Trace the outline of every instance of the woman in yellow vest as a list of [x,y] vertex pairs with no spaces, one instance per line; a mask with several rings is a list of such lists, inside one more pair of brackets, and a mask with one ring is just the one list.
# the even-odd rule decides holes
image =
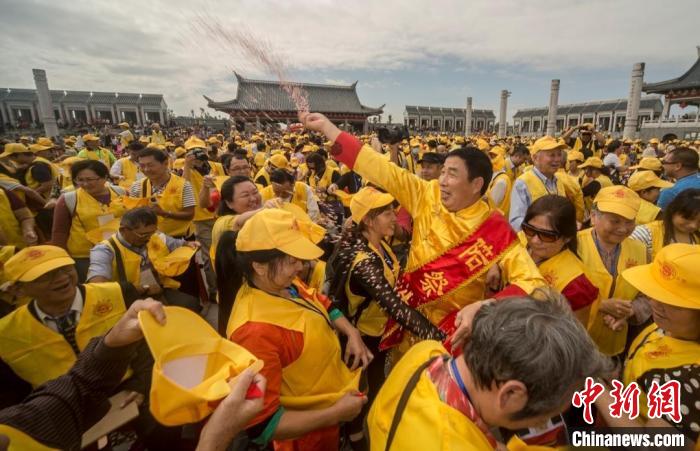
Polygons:
[[13,246],[19,249],[23,248],[28,245],[33,245],[37,244],[38,237],[35,228],[35,223],[34,218],[22,200],[12,192],[0,186],[0,222],[2,226],[0,229],[0,246]]
[[700,189],[688,189],[678,194],[664,210],[662,220],[651,222],[637,227],[632,234],[632,238],[644,243],[651,260],[663,247],[673,243],[700,244]]
[[584,169],[585,176],[583,177],[582,184],[583,187],[594,181],[598,182],[602,188],[608,187],[613,185],[612,181],[608,176],[602,160],[597,157],[589,157],[584,163],[579,166],[580,169]]
[[126,149],[128,155],[118,159],[110,169],[110,175],[117,184],[123,188],[128,190],[135,181],[143,179],[143,175],[140,170],[138,163],[138,158],[139,154],[144,148],[143,144],[137,141],[135,141],[130,143]]
[[101,162],[94,160],[84,160],[74,164],[71,168],[72,179],[77,189],[63,194],[59,198],[55,208],[51,242],[55,245],[66,249],[75,261],[80,281],[85,281],[89,264],[89,253],[93,243],[87,238],[87,233],[98,229],[113,220],[122,216],[127,209],[123,202],[124,191],[120,188],[107,183],[108,169]]
[[510,197],[512,189],[512,181],[505,168],[505,149],[499,146],[495,146],[488,152],[492,162],[493,168],[493,175],[488,188],[487,194],[487,198],[489,205],[492,209],[498,209],[505,217],[509,217],[510,203]]
[[362,339],[374,357],[366,371],[369,402],[364,412],[350,424],[350,441],[358,441],[362,439],[363,420],[369,407],[384,381],[387,350],[380,350],[379,346],[389,315],[419,339],[444,341],[447,337],[424,316],[404,303],[394,288],[400,269],[399,263],[390,246],[385,240],[393,236],[396,225],[394,197],[369,186],[358,191],[352,198],[350,205],[352,225],[345,233],[337,245],[335,254],[330,259],[331,272],[329,295],[333,301],[358,329],[362,334]]
[[100,146],[100,139],[96,136],[92,134],[87,134],[82,137],[86,147],[79,152],[77,156],[81,158],[87,158],[85,159],[100,161],[109,169],[116,160],[115,156],[113,155],[111,151]]
[[640,209],[636,219],[636,224],[641,225],[646,224],[659,219],[662,209],[655,205],[660,194],[660,189],[672,187],[673,183],[661,179],[652,171],[645,170],[643,171],[637,171],[627,180],[627,186],[638,194],[641,199]]
[[625,269],[648,263],[644,245],[628,237],[634,229],[634,220],[638,212],[640,199],[635,192],[624,186],[614,186],[601,189],[594,201],[591,220],[593,226],[578,233],[578,253],[587,269],[586,274],[600,291],[599,299],[592,305],[588,329],[593,339],[605,355],[614,356],[624,351],[628,335],[628,323],[640,324],[648,319],[648,313],[644,301],[638,298],[638,291],[621,278],[621,272]]
[[530,255],[548,284],[566,297],[575,315],[584,326],[588,324],[591,305],[597,300],[599,291],[585,274],[585,267],[577,254],[577,228],[574,205],[567,199],[557,195],[546,195],[536,200],[528,209],[522,224],[522,232],[526,239],[526,246]]
[[306,165],[309,171],[308,180],[308,185],[320,196],[320,200],[325,200],[326,192],[328,188],[331,184],[336,183],[340,176],[339,170],[330,166],[322,155],[318,153],[312,153],[306,157]]
[[[697,275],[697,269],[700,265],[700,246],[684,244],[671,244],[660,251],[651,264],[639,266],[623,271],[623,277],[642,293],[650,298],[654,322],[640,333],[632,343],[624,365],[622,381],[627,388],[632,383],[637,383],[642,392],[639,401],[640,416],[633,420],[623,414],[619,419],[610,416],[608,406],[614,401],[607,390],[605,395],[596,400],[597,409],[609,427],[652,428],[654,433],[662,428],[685,435],[685,449],[700,449],[700,300],[700,280]],[[677,385],[677,390],[668,390],[668,382]]]
[[[360,334],[330,302],[326,297],[306,286],[296,277],[304,261],[320,257],[323,252],[309,239],[305,227],[291,213],[277,209],[266,209],[256,214],[244,224],[235,241],[235,265],[226,269],[232,282],[224,294],[220,289],[220,303],[233,304],[225,335],[265,362],[261,373],[267,380],[264,408],[248,427],[249,436],[255,437],[253,441],[264,446],[274,439],[276,449],[337,450],[339,445],[339,423],[354,418],[366,402],[366,397],[357,391],[361,366],[366,367],[372,356],[362,342]],[[349,368],[343,360],[336,330],[347,336],[346,360],[353,363]]]

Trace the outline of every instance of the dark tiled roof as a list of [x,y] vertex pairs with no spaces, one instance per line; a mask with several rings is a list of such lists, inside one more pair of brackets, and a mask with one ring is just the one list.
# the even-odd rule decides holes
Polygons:
[[[101,92],[78,91],[49,90],[53,103],[102,104],[135,105],[160,106],[164,99],[163,94],[148,94]],[[35,89],[0,88],[0,101],[5,101],[38,102]]]
[[[557,116],[564,116],[572,114],[588,114],[592,115],[596,113],[616,111],[617,112],[626,111],[627,107],[627,99],[616,99],[612,100],[597,101],[575,104],[559,105],[557,109]],[[641,98],[640,105],[640,109],[652,109],[656,112],[660,113],[663,108],[663,104],[660,98],[656,96],[650,96]],[[539,107],[535,108],[521,109],[516,111],[514,118],[548,116],[548,107]]]
[[[411,115],[440,116],[440,115],[447,116],[455,116],[464,117],[466,114],[466,108],[460,108],[437,107],[425,106],[416,106],[406,105],[405,110],[406,114]],[[472,112],[473,117],[496,119],[492,110],[480,109],[473,109]]]
[[[209,107],[221,111],[272,111],[287,112],[296,111],[295,105],[277,81],[252,80],[247,79],[236,73],[238,85],[236,98],[230,101],[216,102],[204,95]],[[376,108],[369,107],[362,105],[358,97],[356,89],[357,81],[350,86],[301,83],[297,84],[308,93],[310,110],[325,113],[344,113],[374,115],[383,113],[383,106]]]
[[683,90],[687,89],[700,88],[700,46],[698,46],[698,58],[691,68],[685,73],[679,77],[661,82],[651,83],[644,83],[642,90],[648,93],[664,93],[673,90]]

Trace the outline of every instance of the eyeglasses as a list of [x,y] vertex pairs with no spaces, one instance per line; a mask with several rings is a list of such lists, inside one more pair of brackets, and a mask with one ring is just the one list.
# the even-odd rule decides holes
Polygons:
[[664,165],[675,164],[679,162],[675,161],[670,161],[662,160],[661,164]]
[[558,232],[549,230],[540,229],[531,225],[527,223],[523,222],[522,227],[523,232],[527,237],[531,238],[537,235],[541,241],[547,243],[552,243],[558,240],[561,236]]
[[149,238],[154,235],[157,231],[157,230],[142,232],[143,233],[138,232],[133,229],[126,227],[123,228],[136,236],[136,237],[141,238]]
[[78,178],[74,180],[74,182],[79,183],[87,183],[96,182],[103,179],[99,177],[87,177],[85,178]]

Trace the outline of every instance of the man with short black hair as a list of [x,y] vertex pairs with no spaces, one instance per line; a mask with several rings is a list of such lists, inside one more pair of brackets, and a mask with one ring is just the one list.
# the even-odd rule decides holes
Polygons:
[[666,175],[675,180],[675,186],[662,190],[656,205],[663,209],[682,191],[692,188],[700,188],[700,176],[698,172],[699,159],[698,154],[695,150],[685,147],[675,149],[667,154],[662,162],[663,167]]
[[438,179],[442,170],[445,158],[445,155],[434,152],[426,152],[417,163],[421,166],[420,173],[420,177],[424,180],[429,181]]

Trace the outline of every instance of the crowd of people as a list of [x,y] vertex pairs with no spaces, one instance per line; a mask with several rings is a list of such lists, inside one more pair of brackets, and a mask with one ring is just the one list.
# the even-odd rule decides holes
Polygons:
[[[566,130],[559,136],[499,138],[490,134],[419,134],[387,140],[342,131],[320,113],[299,113],[299,125],[262,131],[167,129],[156,124],[138,134],[125,122],[111,135],[88,133],[57,138],[23,136],[0,142],[0,449],[113,449],[125,443],[132,449],[274,449],[278,450],[541,449],[564,447],[576,427],[662,429],[684,435],[687,449],[700,449],[700,290],[700,206],[699,141],[613,139],[586,123]],[[613,415],[608,407],[618,380],[652,396],[660,383],[679,381],[675,401],[681,414],[651,412],[642,399],[639,415]],[[120,394],[118,409],[136,405],[135,419],[109,427],[97,443],[82,443],[83,433],[110,413],[109,397]],[[591,377],[608,392],[596,400],[592,422],[571,401]]]

